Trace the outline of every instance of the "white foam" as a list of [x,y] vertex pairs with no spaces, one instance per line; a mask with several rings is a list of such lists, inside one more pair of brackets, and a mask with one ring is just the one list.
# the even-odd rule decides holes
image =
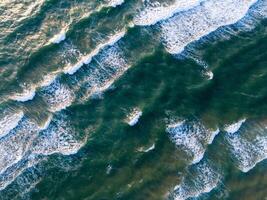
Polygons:
[[257,164],[258,163],[267,158],[267,131],[265,127],[259,124],[250,124],[249,121],[245,128],[237,132],[231,133],[229,133],[225,136],[230,146],[230,150],[239,169],[244,172],[247,172],[254,168]]
[[180,13],[165,21],[161,22],[159,26],[160,27],[163,43],[169,53],[176,54],[180,53],[184,50],[185,46],[194,41],[198,40],[202,37],[214,31],[222,26],[233,24],[240,20],[243,16],[244,17],[250,7],[256,0],[208,0],[188,11]]
[[6,135],[13,129],[16,127],[23,117],[24,115],[22,111],[14,112],[6,110],[6,111],[3,112],[3,116],[1,116],[0,121],[0,138],[4,137]]
[[71,67],[69,67],[66,69],[64,71],[65,74],[69,74],[71,75],[73,74],[79,69],[83,66],[84,63],[85,65],[84,60],[86,60],[86,63],[89,59],[91,60],[90,58],[86,57],[87,58],[82,58],[82,60],[81,60],[73,66]]
[[175,200],[185,200],[189,198],[196,198],[206,193],[212,192],[211,191],[215,188],[216,188],[221,179],[221,175],[215,169],[210,166],[208,162],[202,162],[195,165],[194,164],[193,169],[190,169],[188,173],[184,178],[181,183],[174,188],[174,193],[173,195]]
[[200,121],[194,120],[178,119],[180,120],[170,119],[172,120],[167,120],[168,125],[167,126],[166,131],[169,135],[171,141],[175,143],[177,147],[178,148],[184,151],[189,157],[191,161],[191,164],[195,164],[200,162],[203,159],[207,146],[212,143],[214,139],[219,133],[219,128],[214,131],[213,131],[205,127]]
[[28,101],[33,100],[36,94],[36,88],[41,87],[49,86],[55,80],[56,76],[56,74],[54,73],[50,74],[48,74],[42,77],[42,79],[39,83],[30,85],[27,85],[26,83],[22,86],[23,88],[23,92],[21,93],[17,93],[10,96],[9,98],[16,101],[23,102],[24,102]]
[[[33,158],[34,159],[25,160],[21,160],[9,168],[8,169],[6,172],[0,175],[0,191],[3,190],[9,185],[17,179],[24,171],[24,170],[28,169],[32,167],[39,162],[40,162],[40,159],[38,157],[37,159]],[[19,186],[24,186],[20,184]],[[29,189],[28,187],[27,189]]]
[[199,162],[203,158],[205,151],[204,142],[203,138],[205,138],[206,132],[206,131],[201,124],[195,122],[191,122],[186,120],[184,121],[180,121],[177,123],[172,124],[168,125],[166,130],[168,133],[171,140],[172,141],[176,144],[178,148],[180,148],[186,152],[192,159],[192,163],[194,164]]
[[118,6],[124,3],[124,0],[108,0],[108,2],[107,6],[114,7]]
[[55,112],[64,109],[69,106],[70,106],[72,102],[73,102],[75,97],[74,93],[70,90],[68,86],[59,82],[59,80],[55,80],[52,84],[42,89],[42,96],[43,98],[49,106],[49,110],[53,112]]
[[114,70],[123,71],[123,72],[129,67],[127,64],[126,59],[124,56],[123,52],[122,52],[117,45],[113,45],[115,46],[112,46],[107,49],[99,54],[99,55],[95,60],[100,67],[103,68],[106,66],[107,70],[109,68],[113,68]]
[[44,126],[40,127],[33,121],[25,117],[19,121],[18,125],[13,129],[12,129],[8,135],[0,140],[0,190],[4,189],[18,177],[24,170],[29,168],[38,163],[44,156],[48,156],[55,153],[59,153],[64,155],[68,155],[76,153],[84,144],[87,138],[81,139],[78,134],[75,133],[66,117],[57,112],[57,116],[52,119],[49,117]]
[[53,36],[54,37],[50,39],[49,42],[53,43],[58,44],[62,41],[64,41],[66,38],[66,34],[65,30],[62,30],[61,32]]
[[237,122],[229,125],[228,126],[227,124],[224,128],[224,130],[229,133],[234,133],[238,131],[242,125],[246,120],[247,119],[242,119]]
[[208,80],[212,80],[214,76],[214,75],[212,71],[208,71],[204,74],[208,77]]
[[36,135],[38,128],[33,122],[25,118],[23,118],[15,128],[11,130],[10,134],[0,140],[0,174],[7,170],[7,169],[21,160],[30,148],[32,142],[37,135]]
[[139,120],[139,119],[142,115],[142,111],[138,108],[134,108],[131,113],[130,112],[127,116],[127,123],[131,126],[133,126],[137,124]]
[[155,148],[155,144],[152,145],[148,148],[144,150],[144,152],[148,152],[154,150]]
[[151,151],[155,149],[155,144],[152,144],[151,146],[147,148],[143,147],[139,148],[138,151],[141,152],[145,152],[146,153]]
[[41,84],[36,85],[35,89],[38,85],[38,87],[45,87],[51,85],[55,80],[57,75],[55,74],[57,73],[53,73],[45,75],[44,75],[41,82],[39,83]]
[[86,98],[94,96],[95,94],[99,96],[99,94],[100,94],[109,88],[110,88],[114,81],[124,73],[129,67],[125,59],[122,51],[118,48],[117,44],[114,45],[109,47],[100,52],[94,59],[95,62],[90,64],[88,71],[88,72],[85,73],[89,76],[85,76],[84,80],[79,83],[80,84],[84,84],[86,85],[81,87],[85,87],[89,88],[87,90],[84,98]]
[[220,132],[221,131],[217,128],[215,131],[211,131],[211,135],[209,139],[208,140],[208,144],[212,144],[214,139],[215,139],[215,138]]
[[112,165],[109,164],[106,169],[106,174],[110,174],[110,173],[112,169]]
[[47,129],[41,132],[39,137],[36,141],[36,145],[34,146],[33,151],[36,154],[46,155],[50,155],[55,153],[59,153],[65,155],[75,154],[84,144],[85,140],[82,141],[77,139],[75,135],[75,131],[71,128],[70,124],[64,119],[54,119],[49,125]]
[[16,174],[13,174],[14,177],[18,177],[14,180],[14,182],[13,186],[15,186],[18,192],[14,198],[15,199],[27,199],[28,196],[29,198],[29,193],[34,189],[35,189],[37,184],[42,181],[42,168],[38,166],[35,166],[37,163],[41,161],[41,159],[35,159],[35,162],[34,160],[30,160],[26,166],[20,167],[24,169],[22,170],[20,175],[14,176]]
[[200,4],[201,0],[176,0],[173,4],[169,5],[165,5],[164,3],[154,2],[149,2],[149,4],[139,13],[134,18],[134,24],[137,25],[145,26],[149,25],[153,25],[162,20],[172,17],[175,13],[190,9],[191,8]]
[[10,99],[21,102],[25,102],[31,100],[35,97],[35,89],[34,89],[30,88],[32,89],[27,90],[29,89],[26,89],[22,92],[24,93],[21,93],[15,94],[10,97]]
[[78,70],[85,64],[89,64],[91,62],[92,58],[98,54],[99,54],[100,50],[108,46],[112,46],[113,45],[117,42],[123,37],[124,37],[125,33],[126,33],[124,29],[123,31],[117,33],[109,37],[107,41],[103,43],[100,43],[92,52],[87,55],[82,57],[80,61],[73,66],[69,66],[65,69],[64,70],[65,73],[68,74],[72,75],[73,74]]
[[51,116],[53,115],[50,115],[45,122],[41,125],[40,130],[46,130],[49,126],[51,122],[53,117]]

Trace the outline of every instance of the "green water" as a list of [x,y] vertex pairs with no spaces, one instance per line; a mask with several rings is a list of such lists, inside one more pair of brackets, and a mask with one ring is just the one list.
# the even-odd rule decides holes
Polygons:
[[[194,182],[198,175],[197,166],[207,163],[218,172],[220,179],[210,191],[202,192],[200,196],[192,199],[264,200],[267,196],[266,160],[256,162],[259,157],[266,154],[266,150],[259,156],[254,149],[250,155],[255,157],[255,165],[246,173],[242,172],[241,165],[228,145],[226,126],[242,119],[248,119],[240,128],[240,133],[248,137],[246,141],[253,146],[254,139],[260,132],[262,139],[266,138],[267,90],[267,32],[266,21],[261,19],[251,31],[240,31],[226,39],[212,39],[212,34],[193,44],[195,53],[182,58],[169,53],[160,39],[159,25],[144,27],[128,27],[142,2],[136,1],[128,1],[117,7],[96,8],[105,1],[78,1],[74,3],[67,1],[47,1],[42,4],[37,15],[25,20],[1,40],[1,61],[3,72],[0,76],[1,109],[23,110],[25,117],[31,119],[40,126],[52,114],[54,118],[62,118],[70,124],[74,140],[86,141],[76,152],[64,154],[59,149],[47,156],[38,154],[43,160],[28,168],[23,169],[22,173],[4,189],[0,191],[0,199],[70,199],[77,200],[89,199],[100,200],[109,199],[142,200],[173,199],[174,188],[185,180],[193,189],[198,184],[210,185],[203,180],[198,183]],[[94,49],[111,34],[124,29],[127,33],[113,46],[120,49],[129,69],[107,67],[102,59],[109,47],[97,54],[90,64],[86,64],[73,75],[58,73],[57,81],[71,91],[71,103],[59,109],[52,109],[55,103],[47,94],[54,96],[54,91],[47,86],[36,88],[34,99],[23,102],[12,100],[8,95],[23,91],[23,82],[27,87],[35,84],[47,74],[62,70],[68,63],[74,65],[82,55],[86,55]],[[195,164],[190,163],[192,157],[171,140],[166,128],[171,122],[186,118],[191,123],[199,122],[208,130],[220,129],[220,133],[215,137],[211,144],[204,143],[205,154],[201,161]],[[64,41],[60,43],[43,46],[54,29],[46,29],[47,33],[39,29],[50,21],[44,16],[54,16],[46,12],[55,14],[54,28],[58,29],[71,18],[71,24]],[[143,112],[136,125],[130,127],[128,116],[135,107]],[[94,95],[87,95],[96,88],[104,87],[107,79],[115,80],[107,89],[96,91]],[[29,48],[14,51],[20,43],[11,44],[15,39]],[[195,55],[207,64],[207,69],[197,62]],[[28,34],[39,35],[33,44]],[[5,173],[0,173],[0,181],[5,182]],[[94,75],[100,83],[89,82]],[[214,74],[210,80],[206,74],[207,70]],[[92,13],[81,20],[83,13],[89,14],[91,9]],[[60,98],[69,93],[56,93]],[[69,97],[58,99],[63,104]],[[214,32],[214,36],[220,37],[222,32]],[[259,153],[265,147],[257,146]],[[114,63],[123,66],[117,59]],[[66,54],[71,46],[74,50]],[[11,61],[4,55],[9,54]],[[11,45],[5,49],[3,45]],[[33,145],[39,140],[33,140]],[[238,29],[232,25],[233,30]],[[111,56],[116,57],[119,53]]]
[[[266,75],[264,59],[266,50],[266,36],[264,36],[265,29],[261,27],[252,40],[248,38],[242,39],[234,39],[230,41],[208,46],[204,55],[207,59],[214,72],[214,79],[210,82],[201,77],[201,68],[191,60],[178,61],[162,51],[156,51],[153,55],[143,59],[123,76],[120,80],[115,83],[115,89],[106,93],[103,100],[92,100],[83,105],[74,106],[68,109],[73,117],[74,122],[78,128],[92,126],[94,131],[88,131],[90,138],[88,144],[81,151],[81,157],[87,157],[82,162],[82,166],[72,172],[56,173],[51,180],[43,181],[38,188],[42,193],[33,195],[38,199],[42,197],[74,199],[112,199],[116,197],[120,199],[161,199],[168,189],[176,184],[181,179],[177,173],[185,171],[185,165],[182,154],[171,144],[165,132],[164,119],[166,115],[166,111],[170,111],[177,115],[202,119],[208,126],[212,127],[216,124],[226,124],[241,117],[256,118],[261,118],[265,116],[266,110],[266,104],[260,103],[266,96],[266,89],[264,84],[266,80]],[[209,154],[226,168],[226,187],[231,187],[231,198],[240,199],[255,199],[255,194],[251,197],[243,193],[248,186],[251,190],[260,191],[258,199],[264,198],[266,194],[264,179],[259,186],[258,181],[264,173],[260,165],[257,173],[242,175],[231,166],[229,156],[225,155],[222,138],[218,138],[218,144],[211,145]],[[138,106],[145,112],[136,128],[128,127],[124,120],[127,109]],[[137,152],[138,147],[148,147],[155,142],[156,146],[155,150],[146,154]],[[109,175],[105,174],[106,168],[110,163],[114,168]],[[252,96],[263,95],[258,98],[242,95],[242,93],[248,93]],[[265,75],[255,81],[254,77],[263,73]],[[249,84],[250,79],[254,84]],[[238,179],[241,183],[235,183]],[[228,165],[231,170],[227,171]],[[262,51],[262,55],[257,54]],[[243,194],[244,198],[239,197]],[[61,177],[59,181],[57,177]],[[209,197],[213,199],[217,197]]]

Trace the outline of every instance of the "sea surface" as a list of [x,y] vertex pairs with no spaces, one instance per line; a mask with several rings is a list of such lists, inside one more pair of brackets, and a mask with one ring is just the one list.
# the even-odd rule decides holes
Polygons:
[[0,0],[0,200],[267,200],[267,0],[20,0]]

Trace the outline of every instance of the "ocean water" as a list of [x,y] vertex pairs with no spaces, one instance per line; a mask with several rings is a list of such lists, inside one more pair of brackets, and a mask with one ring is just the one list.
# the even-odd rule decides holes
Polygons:
[[22,1],[0,0],[0,200],[116,200],[218,200],[267,200],[267,4],[266,0],[81,0],[76,1],[58,0],[28,0]]

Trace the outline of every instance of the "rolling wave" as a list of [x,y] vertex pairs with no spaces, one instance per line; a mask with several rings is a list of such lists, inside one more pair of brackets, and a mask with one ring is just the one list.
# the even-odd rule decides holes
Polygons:
[[15,128],[21,120],[23,118],[24,114],[22,111],[14,112],[13,112],[9,110],[4,110],[1,117],[0,118],[0,138],[1,138],[8,134],[11,130]]
[[[233,129],[226,135],[226,139],[229,144],[230,150],[235,162],[240,170],[244,172],[248,172],[256,166],[256,164],[267,158],[267,139],[266,132],[267,134],[266,124],[263,122],[257,122],[249,121],[243,124],[245,125],[238,124],[239,128],[232,131]],[[238,125],[234,124],[235,128]]]
[[183,200],[191,198],[197,198],[206,193],[208,193],[218,186],[221,180],[222,176],[218,170],[218,169],[212,167],[211,163],[207,161],[196,164],[189,169],[182,182],[182,183],[176,186],[172,195],[174,200]]
[[220,27],[236,23],[245,16],[251,6],[256,2],[255,0],[247,1],[246,0],[242,1],[237,0],[225,1],[215,0],[217,1],[206,1],[197,7],[185,12],[179,13],[173,17],[161,23],[160,23],[159,27],[162,33],[162,39],[168,52],[174,54],[178,54],[182,52],[187,44],[200,39],[202,37],[214,31]]
[[[62,110],[77,103],[84,103],[90,98],[103,98],[102,94],[132,66],[136,64],[140,59],[152,54],[159,45],[163,44],[167,52],[176,56],[181,54],[194,59],[197,63],[205,68],[205,75],[209,80],[213,79],[213,72],[208,69],[208,65],[193,53],[193,43],[209,37],[217,31],[221,38],[220,30],[225,29],[228,35],[237,34],[231,30],[233,23],[242,30],[250,31],[256,24],[255,18],[266,18],[267,8],[265,1],[245,0],[205,0],[175,1],[162,4],[156,1],[145,1],[141,4],[136,3],[136,7],[124,5],[125,13],[117,15],[115,9],[107,9],[102,12],[99,11],[103,8],[120,6],[126,3],[122,0],[106,0],[100,6],[94,5],[90,11],[84,10],[86,17],[79,16],[68,24],[62,23],[49,37],[43,36],[45,41],[25,51],[29,52],[38,51],[38,56],[29,57],[31,64],[22,66],[22,71],[18,79],[18,88],[12,86],[6,95],[1,95],[8,103],[22,106],[18,108],[4,110],[0,117],[0,190],[3,190],[22,174],[53,154],[69,155],[75,154],[83,147],[87,140],[87,136],[80,136],[76,131],[67,115]],[[220,132],[226,133],[222,136],[227,142],[226,147],[229,151],[235,165],[243,172],[247,172],[254,168],[258,163],[267,158],[267,149],[266,126],[263,122],[259,123],[244,119],[213,130],[207,129],[200,120],[184,119],[167,123],[166,131],[170,139],[178,149],[185,152],[189,171],[182,180],[180,184],[175,187],[172,195],[174,199],[182,199],[195,198],[210,192],[219,185],[223,175],[212,163],[205,158],[205,153]],[[33,118],[28,116],[21,107],[32,115],[34,105],[41,107],[44,113],[49,112],[47,119],[42,119],[42,125],[38,124]],[[19,21],[36,14],[44,2],[39,1],[29,6],[21,15],[15,17]],[[144,112],[136,107],[123,121],[134,127]],[[32,35],[24,35],[27,41],[21,48],[27,45],[36,38],[30,38],[35,34],[45,34],[42,28],[47,28],[46,19],[37,26],[41,26],[40,30],[33,31]],[[122,19],[111,24],[110,19],[97,22],[99,17],[107,13],[108,18],[113,15]],[[139,149],[140,152],[149,152],[155,148],[155,143],[148,148]],[[77,7],[68,5],[67,12]],[[250,137],[250,131],[255,131],[254,138]],[[81,29],[71,29],[81,24]],[[91,13],[101,12],[92,16]]]
[[[231,1],[226,1],[222,5],[220,1],[216,2],[212,2],[207,1],[200,4],[186,11],[180,12],[174,16],[164,21],[165,17],[161,18],[163,21],[156,25],[154,28],[160,27],[161,36],[166,47],[169,52],[177,54],[182,52],[187,45],[214,31],[219,27],[224,26],[235,23],[243,17],[244,17],[250,7],[255,1],[249,1],[246,3]],[[85,64],[89,64],[92,58],[98,54],[100,50],[107,46],[112,45],[121,39],[125,35],[125,31],[121,31],[123,32],[118,32],[111,36],[104,42],[102,42],[97,46],[89,54],[81,56],[81,52],[73,54],[79,57],[77,64],[72,64],[68,63],[66,67],[64,67],[64,72],[71,75],[79,69]],[[42,87],[42,83],[38,83],[33,86],[28,86],[22,94],[13,95],[12,99],[20,101],[25,101],[30,100],[34,97],[36,88]],[[222,8],[226,8],[233,9],[237,7],[237,4],[242,6],[242,10],[236,10],[231,11],[232,15],[225,18],[219,11],[223,12]],[[209,79],[213,79],[213,74],[210,70],[204,73]],[[213,6],[218,7],[218,11],[214,12],[213,13],[217,13],[217,15],[212,14],[212,8]],[[187,25],[186,23],[187,21],[195,24],[193,25]],[[194,18],[196,20],[201,20],[203,21],[194,22]],[[64,33],[63,33],[58,36],[63,37]],[[60,70],[55,73],[57,74],[61,72]],[[180,2],[182,6],[186,4]],[[172,35],[176,37],[177,38],[172,38],[171,34]],[[197,26],[201,27],[201,31],[198,27]],[[190,36],[185,34],[190,33]],[[179,27],[175,25],[180,24]],[[205,28],[202,27],[207,27],[207,31]],[[220,16],[223,19],[219,19]],[[31,88],[30,92],[28,88]]]
[[166,2],[162,3],[158,2],[159,1],[151,2],[149,1],[146,6],[144,6],[142,10],[134,17],[134,24],[142,26],[155,25],[157,22],[162,21],[171,17],[176,13],[187,10],[196,6],[200,4],[203,0],[175,0],[177,1],[171,3],[170,5],[166,5]]
[[[86,137],[81,139],[81,136],[75,135],[75,131],[71,127],[70,123],[66,120],[66,116],[59,113],[52,118],[50,116],[43,126],[39,127],[34,121],[24,116],[11,131],[5,137],[0,139],[1,154],[0,158],[1,162],[0,169],[0,189],[3,190],[19,176],[22,172],[31,167],[35,165],[45,158],[44,156],[47,156],[52,154],[59,153],[65,155],[75,154],[84,144]],[[13,125],[9,123],[8,125]]]
[[169,135],[170,139],[175,143],[178,148],[184,150],[188,155],[191,159],[192,164],[195,164],[199,162],[203,159],[206,148],[208,144],[211,144],[215,137],[219,132],[218,130],[214,131],[211,131],[205,128],[200,122],[187,120],[182,120],[175,123],[172,123],[168,125],[166,130]]

